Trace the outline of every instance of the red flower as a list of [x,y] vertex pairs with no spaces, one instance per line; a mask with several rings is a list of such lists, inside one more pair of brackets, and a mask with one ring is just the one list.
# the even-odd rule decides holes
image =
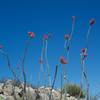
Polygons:
[[87,49],[85,48],[84,48],[80,51],[83,53],[85,53]]
[[0,49],[4,48],[2,47],[4,46],[0,45]]
[[75,16],[72,16],[72,21],[75,22],[76,18]]
[[44,40],[48,40],[48,35],[44,34],[43,38]]
[[70,37],[70,35],[69,34],[65,34],[64,38],[68,40]]
[[60,58],[61,65],[62,64],[67,64],[68,63],[63,56]]
[[90,23],[91,27],[95,22],[95,19],[91,19],[89,23]]
[[36,35],[32,32],[28,32],[28,35],[32,38],[36,37],[34,36]]

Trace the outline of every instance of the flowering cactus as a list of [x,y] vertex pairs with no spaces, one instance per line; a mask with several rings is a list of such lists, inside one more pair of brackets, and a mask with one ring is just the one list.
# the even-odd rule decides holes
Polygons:
[[95,19],[91,19],[89,22],[89,26],[86,37],[86,47],[88,50],[88,43],[89,45],[88,41],[89,43],[89,36],[91,32],[92,27],[95,23],[96,22]]
[[[81,83],[81,87],[82,89],[84,80],[85,78],[86,86],[86,100],[90,100],[89,91],[89,82],[86,69],[85,68],[85,62],[88,55],[88,47],[89,41],[89,37],[91,30],[91,29],[95,22],[95,19],[91,19],[89,22],[89,26],[88,31],[86,37],[86,47],[81,50],[81,59],[82,69],[82,73],[81,78],[82,76]],[[79,95],[79,97],[80,97],[80,96]]]
[[[83,83],[85,78],[86,86],[87,86],[86,89],[87,89],[86,92],[86,100],[89,100],[89,83],[86,69],[85,68],[85,61],[87,57],[88,56],[87,51],[86,49],[82,49],[81,52],[81,59],[82,69],[82,73],[81,84],[81,88],[83,88]],[[79,99],[80,97],[81,92],[80,90]]]
[[[47,51],[48,45],[48,40],[51,36],[51,34],[44,34],[43,37],[43,42],[42,47],[41,58],[39,60],[40,66],[40,70],[41,70],[39,73],[39,78],[38,83],[39,85],[40,77],[40,73],[42,70],[42,72],[44,76],[43,75],[44,79],[45,83],[46,81],[46,76],[44,71],[45,71],[43,66],[46,65],[48,77],[47,75],[49,83],[49,86],[51,86],[50,72],[50,67],[48,61]],[[44,62],[46,63],[43,63]],[[46,86],[46,83],[45,84]]]
[[[38,74],[38,88],[40,84],[40,77],[42,75],[40,75],[42,71],[42,74],[44,78],[45,81],[46,79],[45,78],[45,74],[43,64],[44,60],[43,56],[44,58],[44,51],[45,53],[44,46],[44,38],[42,42],[42,47],[41,56],[39,60],[40,68],[40,70]],[[44,86],[45,86],[45,85],[44,84]]]
[[67,56],[67,60],[68,59],[70,46],[71,46],[71,40],[73,36],[74,32],[75,26],[76,17],[74,16],[72,16],[72,26],[71,33],[69,34],[65,34],[64,39],[65,37],[65,41],[64,46]]
[[32,32],[28,32],[29,38],[29,40],[27,42],[25,46],[24,53],[22,60],[22,66],[21,64],[22,68],[22,71],[24,79],[24,93],[26,93],[26,75],[24,67],[24,63],[25,63],[26,56],[28,49],[31,37],[32,39],[35,38],[35,34]]
[[48,75],[49,86],[51,86],[51,85],[50,72],[50,67],[48,61],[47,53],[48,45],[48,35],[45,34],[44,36],[45,46],[45,56],[47,69]]
[[[64,36],[65,40],[64,47],[65,53],[64,54],[65,58],[63,57],[62,56],[60,60],[61,64],[65,65],[63,64],[67,64],[69,62],[67,61],[69,57],[69,53],[71,44],[71,42],[74,32],[75,25],[76,17],[74,16],[72,16],[72,29],[70,34],[65,34]],[[65,72],[64,67],[63,65],[64,81],[64,84],[66,84],[67,80],[66,70]],[[64,100],[66,100],[66,94],[67,92],[65,88],[65,95]],[[65,60],[66,57],[67,60]],[[61,85],[61,87],[62,87],[62,86]]]
[[[44,79],[43,81],[47,82],[46,78],[48,78],[48,86],[50,86],[51,87],[49,95],[49,100],[53,100],[51,98],[53,88],[54,88],[55,83],[57,75],[58,67],[58,63],[56,66],[54,75],[53,80],[51,85],[50,69],[50,66],[48,60],[48,54],[47,56],[48,50],[48,41],[51,36],[51,32],[50,34],[44,34],[42,39],[43,41],[42,47],[41,56],[39,60],[40,67],[38,83],[38,87],[40,84],[40,78],[41,80],[40,76],[42,76],[40,72],[42,71]],[[71,45],[71,41],[73,37],[75,27],[76,17],[74,16],[72,16],[72,28],[70,34],[65,34],[64,37],[64,52],[63,56],[60,57],[59,61],[62,66],[61,79],[61,90],[62,88],[62,78],[63,76],[64,83],[65,85],[68,81],[68,78],[66,70],[65,70],[67,65],[69,62],[69,54]],[[86,67],[85,69],[85,65],[88,55],[88,51],[89,37],[91,30],[92,27],[95,23],[95,19],[91,19],[89,22],[89,26],[88,31],[86,35],[86,44],[85,48],[82,48],[81,51],[81,73],[82,71],[81,76],[81,88],[83,88],[84,83],[82,82],[85,82],[86,86],[86,100],[90,100],[89,91],[89,82]],[[30,42],[30,40],[31,40],[35,38],[35,36],[34,32],[28,32],[28,39],[25,45],[24,52],[23,57],[22,55],[21,63],[18,65],[21,66],[22,70],[22,74],[24,79],[24,86],[23,90],[25,94],[26,92],[26,80],[25,63],[26,57],[28,50]],[[8,66],[14,77],[16,79],[18,78],[14,70],[12,69],[8,55],[3,49],[3,45],[0,45],[0,53],[6,57]],[[67,92],[66,88],[65,87],[64,94],[65,92],[64,100],[67,100],[66,96]],[[81,91],[80,92],[78,100],[79,98],[80,100]],[[44,70],[44,65],[46,65],[46,67]],[[61,96],[60,100],[62,99],[62,93]],[[46,86],[46,82],[45,85],[43,86]],[[45,72],[46,70],[47,72],[47,73]]]

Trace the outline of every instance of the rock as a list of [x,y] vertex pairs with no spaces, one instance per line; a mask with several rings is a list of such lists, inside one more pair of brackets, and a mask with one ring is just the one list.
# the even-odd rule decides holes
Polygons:
[[[52,100],[60,100],[60,95],[61,97],[60,90],[57,90],[53,89],[51,93],[51,87],[46,87],[46,88],[43,86],[37,89],[38,88],[34,88],[34,90],[31,86],[27,86],[26,89],[26,94],[24,94],[23,87],[23,83],[19,85],[16,85],[14,89],[14,90],[13,92],[13,88],[12,88],[14,84],[14,81],[10,80],[9,80],[5,82],[5,85],[4,83],[0,83],[0,97],[3,99],[0,99],[1,100],[14,100],[14,93],[17,99],[18,100],[23,100],[23,96],[25,99],[25,97],[29,99],[27,100],[49,100],[49,96],[51,95]],[[71,96],[68,94],[66,94],[66,96],[67,100],[78,100],[76,98]],[[64,100],[65,94],[62,95],[62,100]],[[82,100],[81,98],[80,100]]]
[[48,98],[47,94],[45,94],[41,93],[40,95],[40,99],[43,100],[49,100],[49,96]]
[[7,97],[4,95],[0,94],[0,98],[2,98],[0,100],[5,100]]
[[70,99],[71,100],[78,100],[76,98],[71,96]]
[[13,93],[12,86],[10,85],[8,86],[6,85],[3,90],[4,94],[8,96],[9,95],[10,97]]
[[11,96],[6,96],[8,97],[4,100],[13,100],[15,99]]

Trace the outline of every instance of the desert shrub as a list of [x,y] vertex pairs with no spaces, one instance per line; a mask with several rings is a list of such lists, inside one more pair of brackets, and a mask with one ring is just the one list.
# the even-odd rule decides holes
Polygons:
[[67,93],[71,95],[71,96],[75,96],[77,98],[80,94],[80,98],[85,98],[85,92],[80,88],[81,87],[75,84],[67,84],[65,85],[64,86],[62,90],[62,93],[64,93],[66,87],[66,89]]
[[4,100],[4,98],[0,96],[0,100]]

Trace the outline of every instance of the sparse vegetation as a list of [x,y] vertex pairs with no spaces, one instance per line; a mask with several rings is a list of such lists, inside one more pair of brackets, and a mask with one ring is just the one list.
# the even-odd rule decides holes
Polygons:
[[0,100],[4,100],[3,97],[0,96]]
[[[85,81],[81,84],[83,88],[84,82],[86,86],[86,91],[85,91],[81,89],[81,87],[75,84],[67,84],[68,80],[68,76],[66,70],[66,66],[69,62],[69,54],[71,45],[71,41],[73,36],[75,26],[76,18],[75,16],[72,16],[72,29],[70,34],[65,34],[64,39],[65,39],[64,46],[64,53],[60,58],[60,59],[57,63],[55,70],[55,72],[53,76],[53,80],[51,82],[51,74],[50,67],[48,59],[47,50],[48,52],[48,41],[50,37],[50,34],[45,34],[43,37],[43,45],[41,55],[41,57],[39,61],[40,65],[39,77],[38,81],[40,82],[40,79],[45,81],[43,81],[42,85],[44,85],[43,91],[45,90],[44,94],[49,98],[48,100],[52,100],[53,93],[52,91],[54,88],[56,82],[56,78],[59,73],[57,73],[59,69],[58,67],[62,67],[60,75],[62,72],[63,74],[63,80],[61,79],[64,83],[65,84],[63,88],[63,90],[61,85],[61,96],[61,100],[63,100],[62,98],[64,97],[64,100],[67,98],[66,95],[67,94],[76,98],[85,98],[86,100],[90,100],[89,98],[90,98],[89,93],[89,82],[88,78],[87,71],[84,65],[87,57],[88,55],[88,45],[89,35],[92,27],[95,22],[95,20],[94,19],[90,20],[89,25],[89,29],[86,38],[86,46],[81,51],[81,64],[82,69],[81,80],[83,81]],[[4,83],[0,91],[0,94],[4,95],[5,89],[7,93],[11,95],[10,96],[14,97],[14,100],[33,100],[33,94],[35,94],[35,100],[39,100],[41,96],[40,97],[40,92],[39,88],[40,84],[39,82],[37,86],[39,87],[37,87],[30,85],[27,84],[27,75],[25,71],[25,63],[27,56],[27,54],[30,42],[31,39],[35,38],[35,36],[34,32],[28,32],[28,39],[25,45],[25,46],[22,58],[20,61],[21,62],[19,65],[19,66],[21,70],[20,76],[18,74],[16,70],[12,66],[8,55],[3,48],[3,47],[0,43],[0,54],[1,54],[6,57],[7,63],[9,70],[12,74],[14,79],[12,82],[14,84],[5,84],[7,80],[2,79],[1,81],[0,79],[0,83]],[[97,97],[95,97],[91,99],[92,100],[97,100]],[[32,91],[28,90],[28,89],[30,86]],[[22,76],[24,77],[21,79],[18,77]],[[0,96],[0,100],[3,100],[2,96],[1,98]],[[45,89],[45,85],[47,89],[48,87],[48,90]],[[18,91],[16,93],[16,87]],[[40,75],[41,71],[43,73]],[[59,92],[58,91],[57,92],[60,96]],[[40,77],[41,75],[42,79]],[[12,89],[11,90],[11,91],[8,90]],[[22,82],[23,79],[23,84]],[[55,100],[54,97],[53,99]],[[48,99],[44,99],[46,100]],[[22,88],[19,88],[20,87]]]
[[62,92],[63,94],[66,87],[66,89],[67,93],[71,95],[69,96],[75,96],[77,99],[78,95],[79,97],[80,91],[81,93],[80,97],[83,98],[85,98],[85,92],[80,88],[81,87],[75,84],[68,84],[64,85]]

